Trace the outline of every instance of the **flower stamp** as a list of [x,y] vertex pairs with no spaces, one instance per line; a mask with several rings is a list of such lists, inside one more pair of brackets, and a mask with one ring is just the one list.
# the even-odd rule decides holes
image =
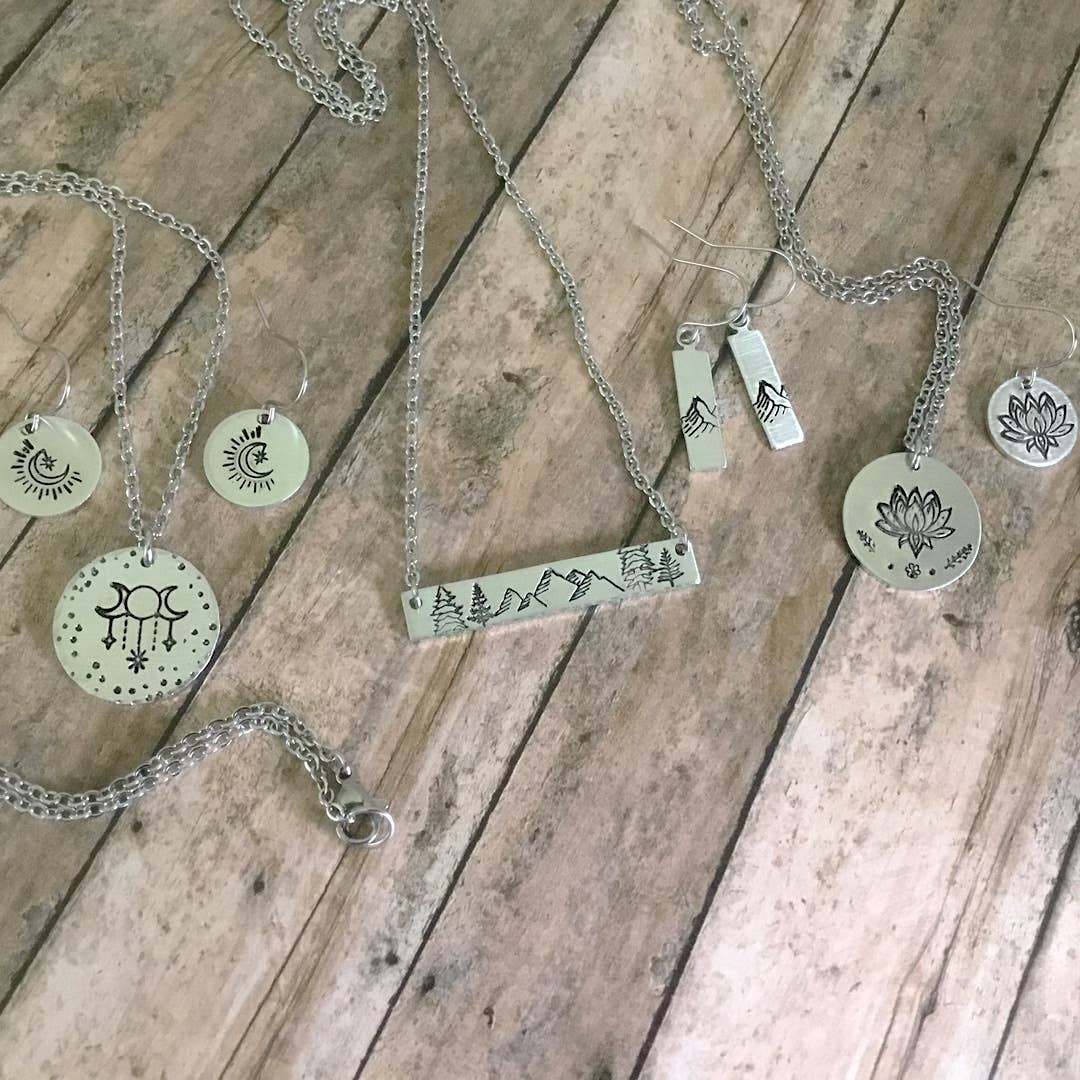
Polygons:
[[1062,440],[1074,430],[1075,424],[1067,421],[1067,404],[1057,402],[1047,390],[1037,396],[1028,390],[1022,397],[1016,394],[1010,395],[1007,412],[996,416],[1000,426],[998,433],[1001,439],[1023,446],[1030,453],[1038,453],[1047,461],[1052,450],[1059,448]]
[[932,550],[934,541],[946,539],[954,534],[955,529],[948,524],[954,510],[944,507],[937,491],[930,488],[924,495],[917,486],[908,492],[898,483],[894,488],[888,502],[877,503],[878,519],[875,524],[878,529],[897,540],[900,551],[906,543],[916,560],[923,550]]

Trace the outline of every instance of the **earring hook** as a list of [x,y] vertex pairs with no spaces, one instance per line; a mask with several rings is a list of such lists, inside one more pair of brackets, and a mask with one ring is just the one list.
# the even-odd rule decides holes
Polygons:
[[766,300],[754,302],[748,300],[745,306],[746,311],[759,311],[782,302],[790,297],[798,283],[798,275],[792,258],[784,251],[774,247],[740,244],[718,244],[710,241],[670,218],[669,223],[682,232],[708,247],[717,250],[742,250],[775,255],[784,260],[791,274],[791,281],[784,292]]
[[[258,294],[252,294],[265,333],[270,337],[296,353],[302,365],[302,377],[299,389],[290,404],[297,404],[308,392],[310,367],[307,353],[298,342],[275,331],[270,322],[268,314],[262,301]],[[264,408],[264,422],[272,423],[279,409],[285,408],[281,404],[271,401]]]
[[743,294],[742,302],[728,310],[728,318],[715,322],[705,322],[687,321],[680,324],[676,333],[676,339],[680,345],[687,346],[695,344],[700,337],[699,330],[721,327],[731,325],[745,315],[749,309],[750,286],[745,278],[737,272],[726,267],[680,258],[670,251],[646,230],[638,225],[639,230],[647,239],[673,262],[683,265],[692,266],[717,272],[729,276],[740,284]]
[[[27,334],[7,305],[0,301],[0,311],[9,323],[18,338],[33,348],[48,351],[59,357],[63,365],[64,375],[64,384],[52,412],[59,412],[69,400],[72,389],[72,376],[71,363],[68,354],[57,347],[34,338]],[[40,425],[42,417],[40,412],[34,411],[26,415],[30,433],[36,431]]]
[[[1047,306],[1007,303],[995,299],[972,281],[962,276],[959,279],[976,293],[992,304],[1005,309],[1036,312],[1049,314],[1061,319],[1068,328],[1070,339],[1069,349],[1063,356],[1045,365],[1043,369],[1053,369],[1070,360],[1075,354],[1079,345],[1076,327],[1072,319],[1063,312]],[[1036,377],[1038,369],[1032,368],[1026,379],[1032,380]],[[1020,377],[1019,369],[1016,377]]]

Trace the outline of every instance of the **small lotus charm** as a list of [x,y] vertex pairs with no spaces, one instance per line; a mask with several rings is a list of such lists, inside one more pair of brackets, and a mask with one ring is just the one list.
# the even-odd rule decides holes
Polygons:
[[875,523],[876,527],[886,534],[898,539],[898,548],[903,549],[905,542],[916,559],[924,549],[933,550],[933,541],[946,539],[954,534],[955,530],[948,524],[953,512],[951,508],[944,507],[937,490],[928,490],[924,496],[916,486],[908,494],[900,484],[894,487],[889,502],[880,502],[877,506],[879,518]]
[[1048,392],[1044,392],[1037,398],[1028,391],[1022,399],[1014,395],[1010,398],[1009,411],[997,418],[1002,425],[1001,436],[1008,441],[1024,445],[1029,452],[1036,451],[1045,459],[1049,458],[1050,451],[1059,447],[1061,439],[1074,430],[1075,425],[1066,421],[1066,406],[1055,401]]
[[1049,466],[1063,459],[1071,450],[1077,439],[1077,419],[1075,409],[1066,394],[1046,379],[1017,377],[1003,384],[992,397],[988,411],[987,422],[992,439],[1000,450],[1014,460],[1038,467]]

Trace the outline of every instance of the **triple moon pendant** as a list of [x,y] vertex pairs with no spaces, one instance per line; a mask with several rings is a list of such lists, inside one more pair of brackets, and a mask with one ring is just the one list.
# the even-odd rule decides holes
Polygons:
[[210,485],[228,501],[243,507],[260,507],[281,503],[296,493],[307,478],[310,461],[309,447],[303,434],[293,422],[279,412],[269,419],[265,410],[247,410],[236,413],[222,421],[209,436],[204,452],[204,469]]
[[10,428],[0,436],[0,500],[13,510],[34,517],[55,516],[75,509],[90,497],[102,474],[102,460],[100,451],[91,433],[78,424],[55,416],[41,416],[35,429],[28,420]]
[[138,550],[127,547],[100,557],[83,567],[69,583],[56,607],[53,625],[54,649],[64,670],[83,690],[108,701],[130,704],[145,703],[180,693],[206,668],[221,634],[219,610],[212,588],[202,574],[188,562],[167,551],[155,549],[153,564],[144,566]]
[[981,516],[971,491],[956,473],[933,458],[924,457],[917,470],[912,467],[907,453],[896,453],[876,459],[863,468],[848,488],[842,512],[846,540],[857,560],[872,574],[897,590],[926,591],[942,588],[958,580],[972,565],[979,552],[981,540]]
[[1010,459],[1035,467],[1046,467],[1057,463],[1069,454],[1077,441],[1077,413],[1069,397],[1056,385],[1042,378],[1023,378],[1018,376],[1002,384],[993,394],[988,407],[987,422],[992,442]]

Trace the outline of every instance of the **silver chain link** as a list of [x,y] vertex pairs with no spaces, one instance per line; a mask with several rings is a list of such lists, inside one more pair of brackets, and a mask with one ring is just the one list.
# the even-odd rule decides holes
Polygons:
[[789,254],[801,278],[821,294],[844,303],[874,305],[888,300],[905,290],[933,289],[937,299],[935,346],[932,360],[908,422],[904,445],[918,459],[932,452],[948,392],[960,360],[960,340],[963,321],[960,282],[946,262],[919,257],[902,266],[858,279],[834,273],[808,251],[798,223],[796,202],[787,183],[770,116],[759,81],[722,0],[706,0],[721,28],[718,38],[707,38],[701,0],[677,0],[678,11],[689,27],[691,45],[701,56],[719,55],[731,70],[737,95],[746,113],[749,129],[764,177],[779,238],[779,247]]
[[[413,30],[417,62],[417,106],[416,175],[410,273],[405,448],[405,584],[419,605],[419,459],[420,397],[423,345],[423,282],[431,129],[430,102],[430,46],[434,46],[472,127],[492,161],[505,190],[526,223],[561,284],[572,316],[574,337],[588,373],[616,423],[627,472],[673,538],[685,544],[686,531],[642,468],[632,429],[623,406],[597,360],[591,345],[579,284],[513,178],[511,166],[486,125],[426,0],[379,0],[385,11],[404,11]],[[253,25],[235,0],[229,5],[252,41],[265,50],[282,67],[295,75],[298,85],[332,113],[356,125],[378,119],[382,112],[371,107],[375,98],[370,92],[354,103],[336,83],[332,92],[321,79],[298,37],[299,22],[308,0],[284,0],[289,9],[286,32],[298,66]],[[362,59],[355,47],[342,39],[337,18],[346,0],[329,0],[316,10],[316,23],[321,43],[336,54],[338,64],[364,87],[366,78],[375,79],[373,66]],[[380,83],[379,105],[385,109],[386,99]]]
[[[174,215],[157,211],[148,203],[98,179],[69,172],[58,173],[47,170],[31,174],[24,172],[0,173],[0,195],[13,196],[56,194],[92,205],[108,217],[112,227],[110,283],[110,365],[112,370],[114,411],[117,417],[130,529],[146,561],[152,561],[154,544],[162,537],[183,478],[184,468],[221,361],[229,319],[229,288],[223,260],[212,243],[193,226],[178,220]],[[217,282],[217,305],[214,328],[189,412],[181,431],[156,515],[148,520],[144,511],[127,391],[128,370],[125,347],[124,282],[127,245],[124,207],[173,231],[194,245],[209,264]]]
[[[0,173],[0,195],[15,196],[55,194],[92,204],[109,218],[112,229],[110,292],[110,359],[131,530],[148,558],[152,559],[153,543],[162,535],[184,471],[184,467],[220,361],[226,335],[230,295],[223,260],[212,244],[193,227],[95,178],[84,178],[72,172]],[[218,308],[211,343],[189,416],[184,425],[159,509],[152,523],[144,519],[127,396],[123,295],[126,254],[126,231],[123,208],[142,214],[194,244],[210,265],[217,281]],[[261,730],[281,739],[289,753],[299,759],[318,787],[320,802],[344,841],[364,847],[376,847],[390,838],[394,825],[387,805],[372,796],[351,779],[352,772],[339,753],[321,743],[295,714],[277,704],[252,704],[167,746],[145,763],[102,788],[77,793],[49,790],[0,765],[0,799],[21,813],[51,821],[77,821],[109,814],[124,808],[249,732]]]
[[0,799],[19,812],[38,819],[66,822],[87,820],[121,811],[212,755],[227,748],[238,739],[258,730],[280,739],[288,753],[299,760],[316,785],[323,810],[346,842],[367,847],[379,846],[391,837],[394,823],[386,804],[372,797],[352,780],[352,771],[340,754],[321,743],[299,717],[278,703],[256,703],[240,709],[225,719],[220,719],[166,746],[143,764],[101,788],[75,793],[48,789],[27,780],[6,767],[0,766]]

